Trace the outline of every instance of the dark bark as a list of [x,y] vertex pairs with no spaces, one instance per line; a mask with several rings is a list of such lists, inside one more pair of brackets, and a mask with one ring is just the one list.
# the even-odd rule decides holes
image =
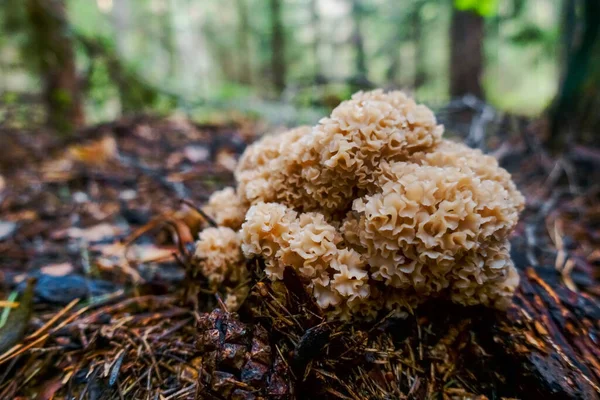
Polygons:
[[472,11],[463,11],[453,8],[450,32],[450,97],[458,97],[470,94],[474,95],[480,98],[484,98],[481,82],[483,70],[483,52],[484,22],[483,17]]
[[575,30],[577,24],[576,11],[576,7],[578,0],[564,0],[561,12],[561,41],[560,58],[561,76],[560,80],[561,86],[564,81],[565,75],[567,70],[566,65],[571,55],[574,44]]
[[[594,0],[584,0],[582,10],[583,16],[575,22],[575,10],[573,5],[565,3],[563,19],[563,41],[564,47],[562,53],[564,58],[562,78],[558,93],[550,110],[551,129],[550,146],[556,150],[561,150],[566,141],[570,141],[594,144],[597,140],[597,132],[600,127],[600,115],[597,111],[600,104],[600,3]],[[575,35],[577,31],[581,32],[580,38]]]
[[270,0],[271,26],[271,69],[273,86],[277,93],[277,94],[281,94],[285,88],[286,80],[285,42],[284,30],[282,18],[281,4],[282,0]]
[[527,268],[524,272],[514,303],[505,317],[499,319],[492,328],[492,338],[485,348],[495,359],[495,364],[505,376],[507,387],[513,387],[522,398],[537,399],[598,399],[600,391],[599,380],[600,376],[599,353],[596,342],[598,331],[597,321],[600,317],[600,305],[590,296],[571,291],[561,284],[555,271],[551,268],[545,269],[546,275],[542,276],[532,268]]
[[27,0],[26,5],[31,35],[31,44],[33,48],[39,75],[43,84],[43,96],[47,111],[47,117],[49,126],[66,135],[84,124],[84,115],[75,63],[75,58],[72,39],[67,32],[69,32],[64,0]]

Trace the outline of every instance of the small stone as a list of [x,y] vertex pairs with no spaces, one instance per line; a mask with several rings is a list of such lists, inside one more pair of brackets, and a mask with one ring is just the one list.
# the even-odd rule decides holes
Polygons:
[[3,241],[8,239],[12,237],[16,231],[17,229],[17,224],[13,222],[7,221],[0,221],[0,241]]

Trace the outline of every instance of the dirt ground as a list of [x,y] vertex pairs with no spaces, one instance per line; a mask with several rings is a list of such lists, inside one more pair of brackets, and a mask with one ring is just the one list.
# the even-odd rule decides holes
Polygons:
[[[183,328],[195,318],[190,312],[205,312],[219,306],[213,295],[206,303],[186,305],[179,291],[187,285],[186,258],[200,229],[208,223],[197,210],[213,191],[232,184],[235,160],[264,127],[245,120],[217,125],[198,125],[181,118],[136,117],[89,128],[70,140],[61,140],[43,130],[33,132],[3,129],[0,163],[0,398],[69,398],[66,393],[78,393],[79,398],[92,398],[96,377],[115,383],[124,363],[141,371],[135,378],[121,376],[117,398],[185,398],[201,395],[194,366],[195,358],[182,342],[195,342],[194,329]],[[561,155],[548,155],[539,144],[536,122],[505,120],[494,135],[478,143],[499,158],[527,197],[527,208],[513,237],[513,260],[522,273],[522,283],[513,306],[505,316],[480,318],[475,310],[454,310],[454,317],[424,310],[411,318],[400,339],[392,334],[393,348],[381,338],[377,344],[401,361],[416,348],[408,371],[388,370],[392,358],[386,358],[382,381],[368,393],[392,394],[390,398],[540,398],[597,398],[600,392],[600,285],[600,188],[598,180],[600,153],[575,146]],[[305,381],[328,386],[323,392],[333,398],[366,398],[359,372],[343,370],[341,365],[312,354],[305,364]],[[178,341],[178,350],[141,361],[124,356],[131,350],[148,346],[170,348]],[[119,335],[119,326],[126,326],[141,339],[135,346]],[[287,344],[294,352],[291,342],[304,336],[311,326],[308,321]],[[305,388],[286,395],[311,398]],[[395,374],[408,380],[406,384],[390,384]],[[71,392],[65,388],[79,385],[87,389]],[[331,327],[327,338],[335,337],[337,327]],[[356,382],[343,382],[345,375]],[[479,356],[484,364],[473,362]]]

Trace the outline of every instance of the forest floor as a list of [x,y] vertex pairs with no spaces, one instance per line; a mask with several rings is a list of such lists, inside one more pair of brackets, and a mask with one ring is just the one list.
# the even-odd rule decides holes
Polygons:
[[[0,161],[0,398],[67,398],[74,392],[81,398],[102,398],[97,382],[117,387],[115,398],[189,399],[202,393],[194,363],[196,350],[154,353],[148,349],[198,340],[184,325],[193,323],[196,315],[219,306],[212,294],[205,303],[189,305],[180,290],[189,276],[185,262],[199,231],[208,223],[197,210],[213,191],[232,184],[235,161],[260,128],[244,121],[221,125],[196,125],[184,119],[137,117],[85,129],[75,138],[65,142],[44,131],[0,130],[4,157]],[[521,123],[485,139],[485,144],[511,173],[527,200],[527,207],[513,236],[513,258],[523,277],[513,306],[506,314],[481,317],[480,309],[449,308],[430,312],[428,307],[408,318],[402,334],[390,335],[393,351],[387,345],[385,362],[376,361],[384,375],[366,374],[377,382],[367,390],[359,384],[363,372],[348,371],[317,353],[303,365],[304,376],[295,376],[295,381],[314,381],[327,388],[297,389],[288,395],[309,398],[396,398],[598,398],[600,389],[600,188],[598,183],[600,152],[574,147],[558,157],[552,157],[539,146],[534,122]],[[375,340],[369,337],[357,358],[364,357]],[[394,369],[392,359],[409,366],[404,370]],[[302,338],[313,324],[293,334]],[[396,374],[407,383],[390,383]],[[151,357],[140,357],[139,349],[147,349]],[[125,328],[133,335],[119,336]],[[339,327],[331,327],[332,338]]]

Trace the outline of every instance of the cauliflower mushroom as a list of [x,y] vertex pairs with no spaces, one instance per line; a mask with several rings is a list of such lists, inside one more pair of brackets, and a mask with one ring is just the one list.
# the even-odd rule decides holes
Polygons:
[[237,310],[249,292],[248,281],[249,276],[244,257],[241,250],[239,234],[230,228],[224,227],[210,227],[201,231],[195,249],[195,258],[199,271],[208,281],[210,286],[213,290],[226,289],[225,303],[230,311]]
[[508,173],[491,157],[461,144],[442,139],[443,126],[438,125],[432,110],[416,103],[402,92],[374,91],[357,93],[313,127],[301,127],[280,135],[266,137],[247,148],[236,170],[239,209],[246,213],[240,232],[241,250],[245,258],[264,257],[267,278],[280,282],[286,267],[295,269],[317,303],[332,318],[352,318],[373,319],[381,312],[403,315],[412,308],[433,297],[441,297],[465,305],[481,304],[504,310],[509,304],[520,277],[510,258],[508,237],[516,225],[524,200]]
[[236,193],[233,187],[227,187],[225,188],[214,192],[210,197],[207,203],[203,208],[207,215],[209,215],[215,221],[217,225],[231,228],[237,230],[240,228],[245,218],[245,216],[248,206]]

